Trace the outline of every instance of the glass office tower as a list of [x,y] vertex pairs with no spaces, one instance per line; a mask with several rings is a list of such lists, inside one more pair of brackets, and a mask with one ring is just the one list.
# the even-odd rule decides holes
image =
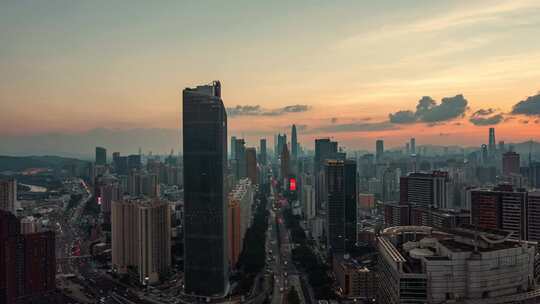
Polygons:
[[221,297],[226,295],[229,289],[228,276],[227,238],[226,197],[224,182],[227,163],[227,115],[221,96],[221,84],[215,80],[212,84],[183,89],[183,141],[184,173],[184,249],[185,293],[199,296],[214,297]]

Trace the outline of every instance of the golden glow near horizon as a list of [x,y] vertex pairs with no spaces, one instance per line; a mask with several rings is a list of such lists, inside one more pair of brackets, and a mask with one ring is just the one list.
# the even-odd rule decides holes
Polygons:
[[[476,145],[486,140],[488,127],[496,126],[498,139],[517,141],[540,138],[540,115],[511,115],[512,107],[520,101],[538,94],[540,88],[540,1],[524,0],[498,1],[361,1],[270,1],[262,3],[255,1],[183,1],[155,4],[146,2],[108,1],[76,2],[67,1],[15,2],[0,3],[0,101],[2,105],[0,124],[1,135],[25,135],[51,132],[74,133],[97,128],[127,129],[142,128],[176,129],[180,126],[181,88],[220,79],[223,85],[223,98],[227,107],[260,105],[260,112],[229,116],[229,134],[247,137],[250,141],[288,130],[293,122],[299,126],[300,140],[311,142],[317,136],[331,136],[351,147],[361,147],[383,137],[389,146],[402,144],[413,135],[422,143]],[[389,124],[389,114],[404,110],[415,111],[418,101],[424,96],[430,96],[439,103],[443,97],[453,97],[461,93],[469,103],[463,115],[430,123],[420,121],[406,124]],[[469,121],[474,112],[490,109],[484,118],[502,115],[495,125],[475,125]],[[306,105],[308,111],[282,110],[292,105]]]

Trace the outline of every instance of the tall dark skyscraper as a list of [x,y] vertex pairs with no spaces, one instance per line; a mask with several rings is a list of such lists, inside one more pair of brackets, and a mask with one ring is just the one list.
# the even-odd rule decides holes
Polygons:
[[96,147],[95,150],[95,164],[98,165],[105,165],[107,162],[107,158],[106,149],[102,147]]
[[327,138],[321,139],[315,139],[315,156],[314,163],[315,169],[314,167],[315,174],[324,169],[326,159],[330,159],[335,157],[335,155],[338,151],[338,146],[337,142],[332,141]]
[[416,154],[416,142],[415,138],[411,138],[410,141],[410,154]]
[[235,140],[235,162],[233,167],[234,169],[234,173],[237,180],[247,177],[247,170],[246,153],[245,140],[241,138]]
[[326,207],[326,192],[324,180],[324,175],[325,161],[328,159],[332,159],[336,158],[338,151],[338,143],[327,138],[321,139],[315,139],[315,150],[314,167],[313,172],[315,180],[315,199],[317,213],[318,212]]
[[250,147],[245,149],[246,162],[246,167],[247,177],[251,180],[252,184],[258,184],[258,172],[257,163],[256,152],[256,148],[252,147]]
[[382,140],[377,140],[376,143],[376,158],[377,162],[381,161],[383,159],[384,151],[384,141]]
[[508,176],[512,174],[519,174],[520,172],[520,156],[518,153],[511,151],[504,153],[502,159],[502,171],[504,176]]
[[540,162],[531,162],[530,166],[529,167],[529,180],[531,187],[539,189],[540,187]]
[[134,170],[134,169],[138,170],[141,169],[142,165],[141,156],[140,154],[132,154],[127,156],[128,171]]
[[290,156],[288,148],[286,144],[285,144],[282,151],[280,159],[281,159],[281,173],[282,181],[289,177],[290,171]]
[[327,218],[326,222],[327,228],[327,244],[331,251],[335,253],[349,250],[355,245],[357,237],[356,229],[357,223],[357,216],[356,165],[355,161],[345,160],[327,160],[325,170],[325,177],[327,189]]
[[116,162],[115,160],[114,166],[115,172],[119,174],[126,175],[128,174],[129,170],[129,157],[127,156],[119,156],[119,157]]
[[291,138],[291,146],[292,158],[294,162],[297,159],[298,155],[298,148],[297,133],[297,129],[295,124],[292,125]]
[[184,238],[184,255],[185,293],[203,296],[225,296],[228,292],[229,287],[228,276],[228,263],[227,220],[226,216],[227,206],[224,179],[227,163],[227,115],[221,96],[221,84],[216,80],[212,84],[183,89],[183,131],[184,185],[184,223],[185,227]]
[[278,158],[280,157],[284,147],[287,143],[287,138],[286,134],[278,134],[277,137],[276,148],[275,155],[276,153],[276,158]]
[[230,158],[232,159],[236,159],[236,152],[235,154],[236,146],[236,137],[234,136],[232,136],[230,140]]
[[119,167],[120,157],[121,157],[120,152],[113,152],[112,155],[112,164],[115,171],[117,171],[118,165]]
[[438,171],[434,171],[431,173],[412,173],[407,176],[400,178],[400,202],[417,206],[443,208],[444,209],[449,208],[448,195],[448,184],[449,180],[447,172]]
[[261,164],[266,165],[267,161],[267,150],[266,148],[267,142],[265,138],[261,138],[260,141],[260,162]]
[[489,136],[488,149],[490,156],[493,156],[495,154],[496,150],[496,145],[495,132],[495,128],[489,128]]

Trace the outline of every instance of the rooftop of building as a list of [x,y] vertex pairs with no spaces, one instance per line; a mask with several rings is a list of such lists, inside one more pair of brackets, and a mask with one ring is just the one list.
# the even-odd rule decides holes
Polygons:
[[230,192],[229,194],[229,198],[232,199],[242,199],[247,192],[251,189],[252,185],[251,180],[250,182],[249,178],[245,178],[238,181],[238,182]]
[[202,85],[199,85],[193,88],[188,87],[184,89],[184,91],[195,92],[203,94],[208,94],[206,95],[220,97],[220,93],[221,87],[220,81],[215,80],[211,83]]
[[333,257],[334,259],[334,263],[339,263],[340,266],[350,271],[361,272],[369,272],[371,271],[366,265],[370,263],[372,261],[369,261],[365,263],[349,256],[350,255],[340,255],[338,254]]
[[519,193],[519,194],[527,192],[528,191],[524,188],[519,188],[515,187],[511,184],[507,183],[502,183],[492,187],[480,187],[472,189],[470,190],[477,192],[500,193],[498,192],[509,193]]
[[450,240],[443,240],[439,241],[439,243],[453,252],[490,252],[507,249],[518,247],[520,247],[520,243],[510,241],[506,241],[501,243],[492,244],[490,247],[486,247],[476,246],[456,241],[457,240],[448,239]]
[[511,233],[506,231],[497,229],[485,228],[479,226],[468,224],[462,224],[461,226],[452,230],[452,233],[457,234],[472,238],[479,234],[489,235],[489,236],[501,239],[509,237]]
[[406,262],[405,258],[393,244],[385,237],[379,237],[378,240],[379,246],[383,248],[383,249],[389,256],[394,262]]
[[423,210],[431,212],[432,214],[436,214],[443,217],[454,217],[458,216],[469,217],[470,215],[470,211],[461,209],[458,210],[454,209],[447,209],[429,208],[422,206],[414,206],[413,208],[416,210]]
[[137,204],[137,205],[146,207],[164,205],[162,204],[167,204],[168,206],[168,202],[166,201],[155,198],[150,198],[143,196],[124,196],[121,200],[117,201],[120,203],[131,204]]
[[447,178],[448,176],[448,172],[442,171],[433,171],[431,172],[415,172],[411,173],[406,177],[423,178],[427,178],[440,177]]
[[118,182],[118,178],[115,176],[109,173],[106,173],[98,177],[99,179],[99,183],[102,184],[109,183],[113,183]]
[[[421,260],[446,260],[450,259],[451,255],[442,254],[444,252],[463,253],[479,253],[499,251],[514,248],[535,246],[536,244],[529,242],[510,239],[512,233],[504,231],[491,229],[484,229],[471,225],[465,225],[452,230],[448,233],[438,231],[426,226],[398,226],[385,229],[382,236],[378,238],[380,249],[385,251],[387,256],[391,258],[394,263],[403,263],[403,271],[406,273],[421,273],[422,269]],[[408,241],[403,239],[399,236],[406,236],[411,236]],[[441,250],[443,246],[447,250]]]
[[382,205],[385,206],[402,207],[410,207],[410,205],[408,204],[401,204],[397,201],[385,201],[387,202],[382,202]]
[[22,224],[22,222],[26,222],[24,223],[33,222],[34,222],[38,219],[33,216],[26,216],[24,217],[23,217],[20,219]]
[[[355,160],[349,159],[338,158],[334,159],[326,159],[325,161],[326,165],[332,166],[346,164],[355,164],[356,162]],[[337,152],[336,155],[340,155],[341,152]]]
[[15,178],[11,177],[1,177],[0,180],[0,182],[16,182],[17,180]]
[[528,192],[528,194],[529,196],[540,197],[540,189],[536,189],[530,192]]

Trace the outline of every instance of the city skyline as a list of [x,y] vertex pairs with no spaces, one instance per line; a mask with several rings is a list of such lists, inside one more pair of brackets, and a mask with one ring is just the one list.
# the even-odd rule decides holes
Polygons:
[[173,1],[48,1],[3,1],[0,5],[0,104],[0,304],[130,303],[135,304],[377,304],[526,304],[540,302],[540,69],[540,0],[423,0]]
[[[212,5],[186,2],[151,7],[141,2],[127,8],[120,2],[101,10],[100,4],[53,2],[36,4],[18,3],[1,4],[2,40],[7,42],[0,56],[0,64],[6,72],[1,77],[0,99],[4,105],[0,136],[3,141],[17,144],[22,152],[35,137],[49,137],[48,142],[89,133],[118,134],[115,139],[134,133],[151,140],[157,134],[169,138],[178,133],[181,89],[216,78],[229,88],[223,97],[229,113],[230,134],[245,138],[250,142],[290,129],[292,123],[297,124],[299,143],[312,143],[315,138],[331,136],[350,148],[370,150],[376,138],[384,138],[388,148],[402,145],[414,133],[420,144],[441,144],[450,142],[471,147],[483,139],[489,126],[496,126],[498,138],[511,142],[539,140],[536,129],[540,128],[539,72],[530,68],[540,64],[540,45],[533,39],[540,31],[538,14],[540,4],[534,1],[485,1],[417,3],[344,1],[339,4],[288,3],[264,4],[234,2]],[[191,27],[194,12],[209,23],[196,29]],[[180,148],[178,138],[175,144],[161,148],[162,152]],[[417,113],[418,105],[427,106],[429,114]],[[215,28],[226,28],[222,36],[214,32]],[[445,106],[436,107],[444,98]]]

